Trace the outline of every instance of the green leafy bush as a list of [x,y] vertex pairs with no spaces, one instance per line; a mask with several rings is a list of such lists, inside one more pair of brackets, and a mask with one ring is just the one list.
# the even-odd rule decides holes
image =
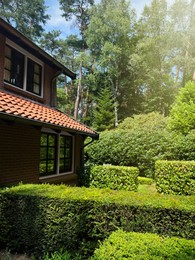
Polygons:
[[168,194],[177,194],[190,195],[195,194],[195,161],[157,161],[156,164],[155,176],[156,182],[156,187],[158,192]]
[[85,258],[92,254],[97,245],[98,241],[102,241],[118,228],[122,228],[126,231],[158,233],[163,235],[176,236],[191,239],[195,239],[195,196],[177,196],[145,193],[144,195],[137,192],[129,191],[119,191],[108,189],[69,187],[62,185],[22,185],[0,191],[0,244],[2,249],[7,248],[12,251],[20,253],[25,252],[38,258],[43,256],[46,251],[50,255],[55,252],[57,252],[62,248],[73,256],[76,251]]
[[139,175],[138,179],[138,183],[142,185],[150,185],[154,183],[155,182],[154,179],[145,177],[140,177]]
[[134,167],[116,166],[95,166],[91,168],[91,170],[90,187],[103,188],[109,188],[115,190],[122,190],[137,191],[138,183],[138,179],[139,172],[138,168]]
[[112,233],[109,238],[104,241],[99,248],[95,250],[94,255],[91,259],[95,260],[126,259],[135,259],[133,260],[142,259],[146,260],[155,259],[162,260],[166,259],[173,260],[178,259],[182,260],[186,259],[191,260],[195,259],[195,241],[193,240],[180,239],[175,237],[170,238],[166,237],[161,237],[155,234],[145,233],[147,234],[135,233],[131,232],[127,233],[121,230]]

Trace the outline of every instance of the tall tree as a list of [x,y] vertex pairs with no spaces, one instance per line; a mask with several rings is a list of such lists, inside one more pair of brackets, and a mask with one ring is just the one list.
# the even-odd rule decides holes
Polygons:
[[17,0],[0,0],[0,16],[22,33],[29,38],[35,41],[36,41],[38,37],[40,37],[42,32],[44,31],[43,26],[49,18],[49,17],[50,16],[46,15],[46,10],[47,8],[44,3],[44,0],[33,0],[29,1]]
[[76,120],[78,118],[79,110],[79,106],[81,102],[83,90],[83,76],[85,72],[83,61],[82,57],[85,57],[85,53],[87,48],[85,34],[85,32],[88,26],[89,22],[89,18],[88,11],[90,7],[90,6],[94,4],[94,0],[72,0],[68,1],[64,0],[59,0],[60,5],[63,12],[63,16],[67,21],[76,18],[76,20],[75,21],[81,36],[82,43],[82,47],[80,51],[81,53],[80,57],[79,72],[78,85],[77,90],[77,94],[75,103],[74,116]]
[[171,15],[171,25],[173,29],[173,33],[171,34],[175,52],[173,56],[173,63],[175,67],[175,77],[176,81],[181,83],[183,87],[189,79],[190,81],[195,68],[194,63],[195,65],[195,0],[176,0],[172,6],[170,11]]
[[119,97],[124,96],[129,94],[123,92],[123,88],[125,80],[127,79],[127,75],[130,75],[128,68],[129,57],[132,50],[131,39],[133,35],[133,30],[134,18],[133,14],[130,10],[130,6],[129,3],[123,0],[103,0],[93,8],[91,12],[91,18],[89,26],[87,32],[87,43],[96,62],[95,67],[99,70],[105,73],[110,82],[110,85],[112,88],[114,98],[115,120],[115,126],[119,125],[118,124],[118,110],[120,106],[119,101]]
[[170,21],[168,9],[167,2],[166,0],[153,0],[150,6],[145,6],[144,10],[142,14],[138,23],[137,31],[140,37],[136,49],[135,56],[140,72],[138,83],[142,87],[144,95],[144,101],[143,106],[144,112],[149,112],[156,111],[162,113],[160,114],[168,115],[170,106],[174,100],[176,88],[172,74],[173,68],[172,59],[173,51],[174,47],[170,45],[170,35],[173,33]]

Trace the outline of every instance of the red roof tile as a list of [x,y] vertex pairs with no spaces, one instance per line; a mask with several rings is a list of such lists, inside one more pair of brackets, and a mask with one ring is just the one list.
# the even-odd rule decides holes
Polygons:
[[80,123],[63,113],[57,110],[35,102],[6,92],[0,91],[0,114],[7,114],[11,115],[25,119],[28,119],[37,121],[41,123],[50,124],[68,129],[74,130],[78,132],[82,132],[87,134],[89,135],[98,136],[98,134],[94,131],[88,127],[83,124]]

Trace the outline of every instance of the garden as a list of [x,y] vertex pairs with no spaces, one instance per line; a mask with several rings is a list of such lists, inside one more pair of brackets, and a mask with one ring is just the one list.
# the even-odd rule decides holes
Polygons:
[[[126,119],[115,129],[102,132],[99,140],[86,147],[85,156],[86,168],[78,170],[79,182],[79,187],[70,187],[65,185],[33,184],[21,184],[14,187],[0,189],[0,249],[19,254],[26,254],[32,259],[48,260],[65,259],[70,260],[88,259],[92,260],[113,259],[195,259],[195,149],[194,145],[195,137],[193,117],[194,116],[192,102],[190,109],[185,103],[185,109],[180,109],[184,104],[180,101],[186,99],[189,104],[189,94],[193,86],[190,82],[181,92],[180,96],[172,110],[170,118],[166,118],[157,113],[151,113],[144,115],[139,115]],[[186,120],[188,111],[190,120]]]

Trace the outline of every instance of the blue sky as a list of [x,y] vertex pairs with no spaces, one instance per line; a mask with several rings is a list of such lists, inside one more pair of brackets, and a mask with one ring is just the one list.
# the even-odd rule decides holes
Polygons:
[[[71,34],[76,33],[76,31],[74,28],[74,22],[70,21],[71,22],[66,22],[64,18],[61,16],[62,12],[59,7],[59,1],[57,0],[45,0],[46,6],[48,6],[48,12],[47,12],[51,17],[51,18],[47,23],[47,25],[45,29],[48,31],[55,30],[60,30],[62,33],[61,37],[65,37]],[[147,3],[148,6],[151,2],[151,0],[131,0],[131,6],[136,9],[136,11],[138,15],[142,12],[144,7]],[[174,1],[172,0],[168,0],[168,3],[172,3]],[[100,0],[96,0],[96,2],[100,2]]]

